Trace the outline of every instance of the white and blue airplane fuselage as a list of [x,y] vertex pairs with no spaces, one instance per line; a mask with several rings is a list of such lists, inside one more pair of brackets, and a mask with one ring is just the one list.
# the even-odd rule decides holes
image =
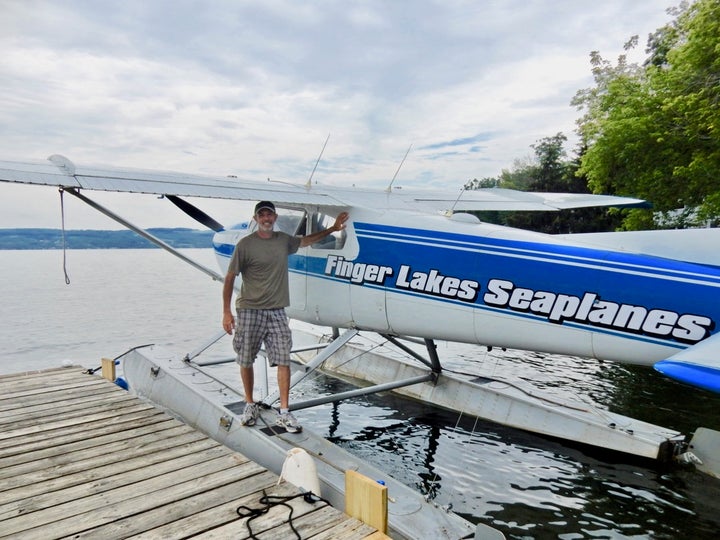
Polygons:
[[[645,365],[668,359],[714,335],[720,314],[720,268],[647,255],[593,248],[548,235],[443,216],[422,216],[402,212],[384,213],[353,210],[343,246],[304,248],[290,258],[291,294],[290,316],[305,322],[476,344],[573,355]],[[224,270],[239,235],[228,232],[216,234],[215,249]],[[713,389],[720,387],[703,369],[688,382]]]

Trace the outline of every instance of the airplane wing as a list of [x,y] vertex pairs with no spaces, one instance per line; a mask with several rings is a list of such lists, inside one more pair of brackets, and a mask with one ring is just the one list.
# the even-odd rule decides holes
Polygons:
[[720,333],[716,333],[708,338],[678,353],[667,359],[656,363],[654,368],[668,377],[715,392],[720,392]]
[[45,161],[0,161],[0,181],[55,186],[79,189],[242,200],[269,199],[281,204],[314,204],[330,207],[364,206],[381,210],[392,209],[431,212],[498,210],[520,211],[531,210],[557,211],[563,209],[596,206],[635,206],[646,204],[641,199],[586,194],[534,193],[495,188],[463,191],[460,196],[448,192],[414,191],[396,188],[390,191],[378,189],[374,190],[351,187],[294,184],[275,181],[264,182],[244,180],[233,177],[218,177],[136,169],[86,166],[78,166],[62,155],[52,155]]
[[473,211],[487,210],[510,211],[556,211],[566,209],[604,206],[627,207],[645,207],[649,205],[645,200],[624,197],[603,195],[539,192],[527,192],[498,188],[487,188],[474,190],[466,190],[458,197],[443,197],[438,194],[418,194],[414,196],[417,201],[427,204],[435,204],[439,209],[446,210],[450,208],[459,211]]
[[344,204],[325,193],[309,190],[305,186],[275,182],[248,181],[230,177],[218,177],[122,168],[77,166],[61,155],[53,155],[46,161],[28,161],[24,162],[0,161],[0,181],[65,187],[89,190],[109,191],[211,198],[246,200],[268,199],[280,203],[315,204],[330,206],[344,206]]

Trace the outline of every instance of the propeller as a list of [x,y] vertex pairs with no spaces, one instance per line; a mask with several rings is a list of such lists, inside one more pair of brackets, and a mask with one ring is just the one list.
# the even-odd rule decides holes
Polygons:
[[224,227],[207,214],[192,204],[174,195],[166,195],[164,196],[189,216],[214,231],[217,232],[224,230]]

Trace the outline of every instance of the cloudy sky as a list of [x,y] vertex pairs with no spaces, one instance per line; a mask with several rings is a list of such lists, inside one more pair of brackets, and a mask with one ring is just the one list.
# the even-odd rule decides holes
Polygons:
[[[369,0],[365,1],[235,0],[54,0],[0,0],[0,160],[44,159],[57,152],[80,164],[100,164],[305,182],[329,134],[329,141],[313,179],[319,183],[386,187],[409,147],[413,145],[395,185],[459,190],[468,179],[494,176],[532,153],[531,144],[562,131],[573,142],[578,111],[569,104],[576,91],[593,85],[588,54],[595,50],[614,62],[629,37],[638,34],[641,46],[629,59],[642,62],[647,35],[671,20],[666,8],[678,5],[678,0]],[[0,227],[59,227],[60,199],[53,188],[1,184],[0,189]],[[142,226],[197,226],[165,201],[113,194],[89,194]],[[111,221],[74,200],[65,202],[67,228],[120,228]],[[223,223],[244,220],[248,205],[205,202],[202,207]]]

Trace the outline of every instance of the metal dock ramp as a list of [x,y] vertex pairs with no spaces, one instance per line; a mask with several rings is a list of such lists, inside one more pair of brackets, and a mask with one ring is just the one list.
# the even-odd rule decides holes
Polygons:
[[304,539],[376,539],[388,537],[322,502],[308,503],[301,497],[291,499],[292,521],[289,507],[277,504],[257,518],[239,517],[237,507],[260,508],[263,494],[280,498],[299,494],[299,489],[285,482],[277,486],[278,476],[98,376],[84,374],[80,368],[63,368],[38,372],[0,376],[0,538],[44,539],[57,538],[163,538],[249,538],[252,533],[262,538],[295,538],[291,524]]

